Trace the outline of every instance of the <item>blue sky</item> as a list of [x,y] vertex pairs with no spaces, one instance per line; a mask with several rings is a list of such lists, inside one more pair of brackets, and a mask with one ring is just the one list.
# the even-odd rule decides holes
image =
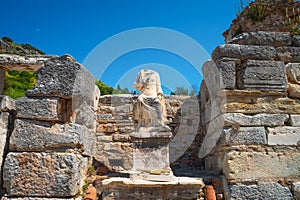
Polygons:
[[[8,36],[18,43],[29,43],[49,54],[59,55],[70,54],[80,63],[84,63],[86,68],[97,78],[114,87],[119,84],[123,87],[130,87],[138,70],[142,68],[152,68],[161,72],[162,85],[170,90],[174,90],[175,86],[181,86],[199,88],[201,80],[201,65],[194,66],[190,59],[199,59],[199,63],[206,61],[215,47],[224,43],[223,32],[228,28],[235,17],[239,0],[223,0],[211,1],[189,0],[87,0],[28,0],[24,1],[16,0],[1,0],[1,23],[0,36]],[[158,37],[156,43],[166,43],[161,47],[142,46],[120,53],[109,63],[102,67],[102,58],[108,50],[113,54],[124,47],[153,35],[148,31],[128,39],[124,38],[119,42],[108,43],[123,33],[130,30],[144,30],[145,27],[150,27],[156,32],[162,30],[169,32],[166,37]],[[204,48],[199,52],[195,50],[188,51],[192,40]],[[101,49],[106,42],[111,46]],[[183,51],[179,54],[177,53],[185,48],[186,56]],[[98,61],[89,62],[97,57]],[[170,48],[177,48],[174,53]],[[186,58],[190,54],[194,58]],[[168,37],[169,33],[176,35]],[[94,58],[89,57],[94,53]],[[180,37],[185,38],[181,41]]]

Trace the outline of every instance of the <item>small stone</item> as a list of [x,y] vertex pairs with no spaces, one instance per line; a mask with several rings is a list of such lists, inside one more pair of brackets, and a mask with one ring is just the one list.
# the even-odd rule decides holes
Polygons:
[[300,127],[300,115],[290,115],[291,123],[291,125],[296,127]]
[[293,35],[292,42],[292,46],[296,47],[300,47],[300,35]]
[[299,63],[300,61],[300,47],[279,47],[277,48],[276,49],[278,58],[280,58],[278,59],[287,63],[290,62]]
[[300,199],[300,182],[296,182],[292,183],[292,189],[295,199]]
[[0,95],[0,111],[5,112],[15,111],[16,109],[15,104],[15,100],[7,96]]

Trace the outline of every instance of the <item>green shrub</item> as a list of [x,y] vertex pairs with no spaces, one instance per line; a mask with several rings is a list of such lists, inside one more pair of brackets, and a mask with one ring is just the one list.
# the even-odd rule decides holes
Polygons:
[[19,97],[26,96],[26,91],[33,88],[36,82],[36,72],[32,71],[6,71],[5,74],[5,83],[3,95],[5,95],[9,96],[13,98],[17,98]]

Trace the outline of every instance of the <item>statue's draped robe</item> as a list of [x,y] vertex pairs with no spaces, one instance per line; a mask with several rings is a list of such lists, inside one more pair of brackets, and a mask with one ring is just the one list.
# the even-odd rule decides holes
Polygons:
[[[134,118],[138,123],[138,127],[148,127],[153,126],[151,127],[163,126],[164,122],[164,107],[161,102],[162,97],[163,93],[160,82],[159,74],[152,70],[145,69],[140,71],[134,83],[134,87],[141,92],[138,98],[138,101],[134,110]],[[160,100],[159,95],[161,98]]]

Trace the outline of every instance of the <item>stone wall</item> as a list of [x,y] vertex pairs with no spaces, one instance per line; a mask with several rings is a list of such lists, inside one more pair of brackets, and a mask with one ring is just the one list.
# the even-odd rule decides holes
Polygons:
[[286,33],[264,32],[253,32],[243,34],[216,48],[212,55],[212,60],[206,63],[203,67],[204,80],[201,87],[202,122],[205,132],[204,146],[200,154],[204,155],[208,154],[205,159],[205,168],[225,177],[229,188],[228,199],[242,199],[246,197],[252,199],[292,199],[292,195],[299,197],[300,165],[300,150],[299,146],[300,138],[299,120],[300,112],[299,96],[300,80],[300,50],[298,37]]
[[[1,147],[6,148],[1,150],[4,160],[3,164],[1,159],[2,184],[3,191],[7,199],[19,197],[34,198],[66,198],[75,197],[81,193],[86,175],[87,169],[91,164],[94,146],[95,146],[96,112],[99,96],[99,90],[95,85],[94,79],[86,70],[83,66],[78,63],[70,56],[61,56],[63,57],[53,58],[44,62],[42,67],[37,72],[37,82],[34,89],[27,91],[27,97],[19,98],[15,101],[5,97],[1,97]],[[8,124],[10,117],[16,109],[16,119]],[[12,125],[14,125],[13,131],[9,132]]]
[[[132,117],[134,106],[137,99],[137,95],[107,95],[100,97],[98,109],[96,135],[97,141],[95,154],[94,156],[97,161],[102,162],[105,166],[113,168],[117,170],[130,170],[132,167],[132,144],[128,135],[136,130],[136,123]],[[199,145],[197,144],[193,144],[193,141],[202,133],[198,130],[200,118],[199,106],[197,97],[179,96],[165,96],[165,103],[166,107],[168,124],[171,128],[174,136],[170,144],[170,157],[173,168],[188,169],[198,168],[202,167],[194,164],[198,161],[197,156]]]

